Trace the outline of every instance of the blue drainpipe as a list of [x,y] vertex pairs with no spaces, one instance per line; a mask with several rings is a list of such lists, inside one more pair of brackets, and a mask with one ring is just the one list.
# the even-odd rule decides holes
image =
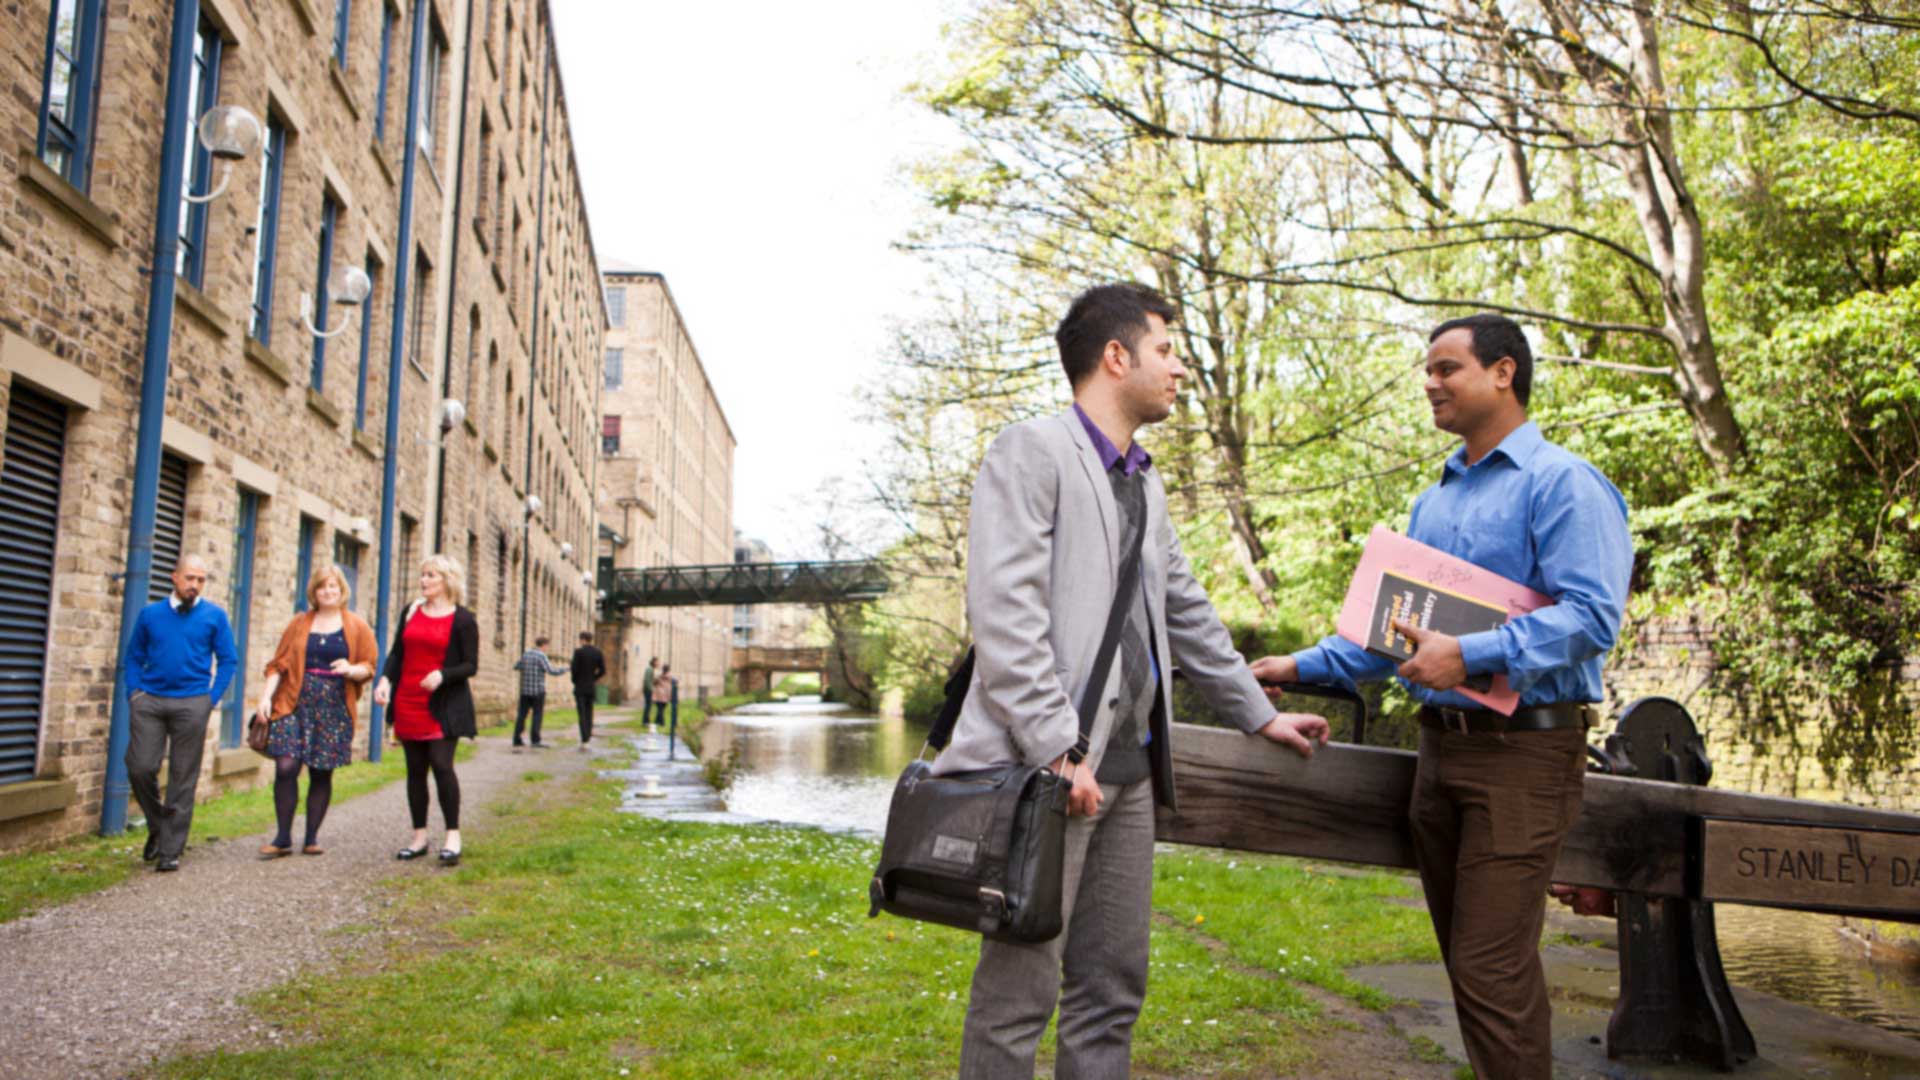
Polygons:
[[125,757],[130,737],[125,678],[127,653],[138,614],[146,604],[151,571],[176,284],[176,265],[190,104],[188,91],[199,16],[199,0],[176,0],[173,12],[159,188],[154,221],[153,255],[148,267],[149,297],[122,607],[110,716],[106,777],[100,817],[100,834],[112,836],[125,831],[130,790]]
[[[380,525],[376,636],[378,666],[384,663],[386,646],[390,641],[392,588],[400,425],[408,285],[414,258],[411,235],[419,141],[419,118],[429,3],[414,3],[409,68],[411,73],[407,107],[400,206],[395,245],[397,263],[394,284]],[[376,703],[371,710],[368,751],[369,761],[381,761],[384,710]]]

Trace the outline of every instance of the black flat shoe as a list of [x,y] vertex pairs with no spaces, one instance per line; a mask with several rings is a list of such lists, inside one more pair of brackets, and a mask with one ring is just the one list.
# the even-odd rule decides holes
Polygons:
[[175,872],[179,869],[179,860],[175,858],[162,856],[158,858],[156,865],[156,872],[166,873]]
[[154,862],[159,858],[158,840],[157,835],[150,831],[145,842],[142,859],[147,862]]
[[446,867],[453,867],[459,864],[461,856],[461,852],[448,849],[442,849],[439,854],[439,861],[441,866]]
[[394,854],[396,859],[402,861],[410,861],[425,856],[430,849],[426,847],[422,847],[417,849],[409,848],[404,848]]

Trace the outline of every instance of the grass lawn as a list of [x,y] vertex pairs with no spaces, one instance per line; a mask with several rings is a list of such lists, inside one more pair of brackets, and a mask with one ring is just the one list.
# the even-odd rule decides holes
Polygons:
[[[877,852],[874,841],[812,830],[664,822],[617,812],[619,786],[590,776],[563,782],[531,771],[504,800],[480,811],[495,822],[460,871],[395,881],[396,931],[336,972],[284,985],[250,1002],[281,1028],[283,1045],[181,1058],[159,1068],[162,1076],[422,1076],[889,1077],[951,1074],[978,938],[956,931],[866,914],[865,885]],[[1135,1068],[1144,1076],[1312,1076],[1316,1047],[1342,1038],[1300,984],[1315,984],[1378,1006],[1379,996],[1340,974],[1351,963],[1435,958],[1424,913],[1382,899],[1412,890],[1395,875],[1321,874],[1300,861],[1168,848],[1157,859],[1152,984],[1136,1041]]]

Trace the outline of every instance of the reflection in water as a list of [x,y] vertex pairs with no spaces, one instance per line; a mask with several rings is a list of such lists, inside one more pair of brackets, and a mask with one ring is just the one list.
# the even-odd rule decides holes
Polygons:
[[1920,982],[1911,968],[1869,964],[1839,935],[1840,918],[1812,913],[1716,904],[1715,917],[1724,967],[1731,982],[1914,1038],[1920,1038]]
[[[753,817],[882,834],[894,780],[924,743],[925,727],[853,713],[843,706],[823,705],[815,698],[797,698],[787,703],[752,705],[710,721],[702,737],[709,756],[738,746],[742,768],[728,797],[729,810]],[[1838,918],[1807,913],[1723,905],[1715,909],[1723,963],[1731,982],[1914,1038],[1920,1038],[1920,981],[1910,970],[1868,966],[1838,934]]]

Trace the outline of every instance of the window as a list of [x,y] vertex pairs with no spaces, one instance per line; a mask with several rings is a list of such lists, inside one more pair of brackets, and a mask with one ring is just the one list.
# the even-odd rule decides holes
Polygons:
[[388,109],[392,46],[395,27],[399,16],[395,8],[383,0],[379,60],[379,71],[377,79],[376,106],[374,121],[374,137],[377,142],[384,142]]
[[429,369],[426,362],[429,339],[426,325],[432,309],[429,300],[431,270],[425,256],[416,253],[414,279],[411,285],[413,291],[413,310],[411,316],[409,358],[423,372]]
[[250,335],[263,344],[270,344],[275,261],[277,252],[277,229],[286,143],[285,127],[278,117],[269,113],[263,155],[262,177],[258,211],[255,225],[254,282]]
[[602,454],[607,456],[618,455],[620,448],[621,417],[616,415],[607,415],[603,417],[602,436]]
[[336,0],[333,51],[333,56],[338,65],[344,70],[348,65],[349,52],[351,0]]
[[[196,119],[218,104],[221,58],[224,42],[217,28],[202,19],[196,38],[189,90],[190,106]],[[209,210],[208,203],[194,203],[183,199],[180,222],[180,239],[175,272],[198,289],[204,285],[205,254],[204,250]],[[213,156],[199,143],[195,125],[190,125],[186,133],[187,144],[185,192],[204,194],[210,186]]]
[[440,79],[440,69],[445,48],[436,20],[429,30],[419,117],[419,140],[422,150],[431,161],[433,152],[435,115]]
[[482,238],[483,246],[486,242],[486,229],[493,215],[491,208],[495,193],[491,185],[491,174],[488,167],[493,158],[493,135],[491,127],[483,114],[481,121],[476,181],[477,187],[474,220],[476,231]]
[[[339,204],[329,195],[323,195],[323,202],[315,279],[312,320],[316,328],[325,333],[329,328],[330,291],[329,287],[332,274],[333,249],[339,214]],[[314,335],[310,383],[313,390],[324,393],[324,373],[327,338]]]
[[623,380],[623,350],[618,348],[611,348],[606,350],[605,363],[605,389],[609,391],[615,391],[621,388]]
[[621,328],[625,326],[626,294],[624,287],[613,286],[606,289],[606,301],[608,325],[614,328]]
[[371,369],[370,347],[374,336],[374,318],[378,311],[378,304],[381,267],[376,257],[369,253],[364,267],[370,283],[369,295],[363,306],[354,416],[355,431],[364,431],[366,427],[368,401],[369,373]]
[[185,537],[189,483],[189,466],[185,459],[163,451],[161,463],[156,503],[151,565],[149,577],[149,602],[162,600],[171,595],[173,588],[171,576],[185,550]]
[[342,601],[350,610],[359,599],[358,578],[365,546],[345,534],[335,532],[334,561],[346,579],[348,596]]
[[0,687],[5,687],[0,714],[0,785],[35,779],[42,720],[52,608],[54,604],[61,494],[68,422],[68,407],[15,379],[4,411],[6,427],[0,439],[0,547],[5,547],[6,585],[5,648],[0,648]]
[[467,341],[465,377],[462,394],[468,406],[468,415],[473,417],[473,409],[479,404],[475,392],[475,381],[481,330],[481,318],[478,306],[476,305],[470,309],[469,332]]
[[105,25],[104,0],[55,0],[51,3],[37,141],[38,157],[77,189],[87,190],[90,173],[92,142],[99,94],[101,41]]
[[409,582],[418,565],[417,544],[417,522],[411,517],[403,513],[400,519],[399,560],[393,571],[400,582]]
[[238,747],[242,741],[247,710],[245,691],[250,624],[251,599],[260,498],[256,492],[240,489],[234,532],[229,610],[237,655],[236,674],[230,685],[228,699],[224,702],[220,746],[227,748]]
[[506,535],[503,529],[496,528],[496,546],[494,610],[495,616],[495,637],[499,639],[504,638],[507,617],[508,559],[508,547]]
[[308,609],[307,586],[313,572],[313,560],[319,525],[316,519],[303,515],[299,518],[296,577],[294,585],[294,609],[297,614]]

